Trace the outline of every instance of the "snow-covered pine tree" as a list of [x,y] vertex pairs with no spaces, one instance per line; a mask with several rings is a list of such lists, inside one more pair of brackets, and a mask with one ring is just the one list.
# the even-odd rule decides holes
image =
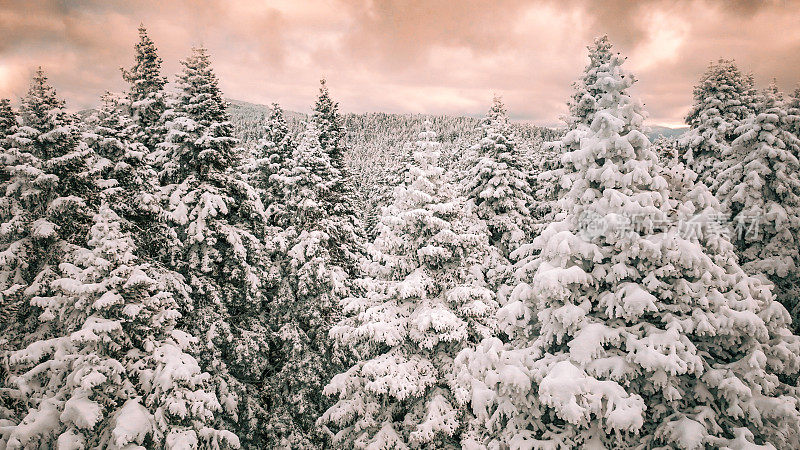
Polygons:
[[[64,110],[64,103],[48,83],[40,67],[35,73],[28,93],[22,100],[20,108],[21,124],[0,148],[0,165],[4,174],[3,193],[0,210],[0,288],[5,318],[0,325],[0,348],[5,358],[10,352],[38,339],[39,315],[42,311],[31,300],[37,296],[45,295],[50,291],[49,282],[56,277],[59,264],[76,248],[85,245],[86,237],[91,221],[91,210],[95,208],[98,189],[91,168],[92,153],[80,140],[80,134],[73,117]],[[13,423],[17,423],[30,406],[26,398],[3,395],[4,403],[12,408],[0,413]],[[7,376],[0,378],[3,392],[10,388]]]
[[264,137],[259,142],[256,158],[252,172],[249,177],[249,181],[262,195],[262,201],[267,212],[270,226],[285,227],[290,219],[285,202],[285,187],[280,180],[272,177],[278,175],[282,169],[288,170],[292,164],[292,155],[296,145],[287,125],[282,108],[277,103],[273,103],[272,110],[265,128]]
[[18,125],[16,114],[12,108],[10,100],[6,98],[2,98],[0,101],[0,145],[5,145],[7,138],[15,133]]
[[[7,184],[12,177],[11,170],[14,160],[10,150],[11,142],[8,138],[17,132],[18,124],[18,118],[8,99],[0,99],[0,191],[5,195]],[[16,321],[20,302],[18,298],[0,293],[0,355],[5,354],[8,349],[9,339],[5,332],[12,322]],[[0,396],[0,427],[14,424],[15,412],[11,409],[12,401],[9,396]],[[10,198],[1,195],[0,200],[0,223],[7,224],[7,219],[13,215],[11,208],[13,204]],[[4,264],[4,269],[0,274],[0,286],[7,287],[14,281],[9,279],[14,277],[16,271],[14,265],[10,267]],[[0,364],[0,387],[2,387],[7,376],[6,368]],[[4,242],[7,234],[0,230],[0,237]]]
[[580,124],[589,126],[594,119],[595,113],[601,109],[599,103],[604,93],[597,82],[601,68],[608,64],[614,55],[612,51],[612,45],[606,34],[595,39],[591,45],[587,47],[589,51],[589,63],[585,68],[581,76],[573,85],[573,93],[567,102],[568,114],[565,118],[565,122],[571,127],[576,127]]
[[695,172],[700,175],[700,179],[714,191],[721,181],[717,179],[720,170],[724,170],[728,162],[736,158],[731,153],[730,145],[737,136],[736,129],[750,116],[754,114],[756,97],[752,77],[743,74],[732,60],[721,59],[710,65],[694,89],[694,104],[685,119],[691,129],[680,138],[681,153],[680,158]]
[[326,80],[322,78],[318,97],[314,106],[312,115],[312,119],[315,123],[319,134],[320,143],[323,150],[327,152],[330,157],[331,163],[335,168],[341,171],[344,167],[344,155],[346,151],[346,131],[344,127],[343,120],[338,110],[338,103],[333,100],[330,95]]
[[[541,149],[543,154],[536,167],[536,188],[533,192],[533,204],[530,211],[533,217],[532,236],[537,236],[549,225],[562,219],[564,210],[560,203],[570,188],[571,178],[567,177],[562,158],[563,154],[573,150],[578,146],[583,135],[583,129],[590,126],[599,107],[598,104],[604,93],[597,85],[598,71],[611,60],[614,55],[611,43],[606,34],[594,39],[591,45],[587,46],[589,62],[585,67],[581,75],[572,85],[574,91],[567,101],[568,113],[562,118],[567,126],[567,132],[556,141],[544,142]],[[539,251],[530,240],[521,244],[512,257],[519,267],[525,267],[538,256]]]
[[167,184],[162,188],[167,216],[182,247],[172,268],[185,277],[192,290],[192,306],[179,323],[180,328],[191,331],[199,338],[201,366],[211,374],[225,412],[223,428],[235,430],[244,446],[257,448],[262,445],[257,438],[264,412],[257,399],[269,366],[268,331],[265,322],[265,289],[273,276],[264,245],[267,232],[263,207],[258,194],[250,185],[237,178],[231,168],[234,164],[232,126],[206,49],[194,48],[190,56],[182,62],[183,70],[178,76],[178,99],[172,118],[167,124],[167,141],[160,145],[162,155],[171,163],[160,179]]
[[800,239],[800,139],[790,131],[793,125],[792,116],[788,115],[786,102],[774,83],[761,94],[756,114],[745,121],[735,131],[740,136],[733,141],[732,159],[720,172],[721,185],[716,193],[728,213],[735,229],[733,238],[742,266],[748,273],[765,275],[775,286],[774,291],[778,298],[793,314],[795,331],[800,332]]
[[167,108],[167,96],[163,88],[167,83],[167,78],[161,75],[161,68],[162,60],[158,55],[155,45],[148,35],[144,25],[140,25],[138,29],[139,33],[139,41],[135,46],[134,65],[129,69],[122,69],[123,79],[131,84],[128,96],[130,113],[137,125],[134,136],[134,140],[143,144],[151,151],[155,150],[157,145],[164,140],[164,127],[162,121],[162,116]]
[[626,92],[636,80],[620,66],[625,60],[617,55],[598,68],[595,88],[602,92],[591,126],[574,124],[563,140],[569,150],[562,159],[571,184],[563,203],[564,219],[550,225],[533,243],[542,253],[519,273],[521,278],[510,303],[499,310],[501,325],[514,338],[510,347],[493,338],[459,358],[461,385],[470,388],[469,399],[477,418],[468,436],[470,446],[525,448],[614,448],[675,446],[686,449],[709,447],[745,448],[757,444],[791,449],[800,437],[797,389],[782,382],[800,371],[800,341],[787,330],[789,315],[759,280],[743,272],[722,234],[707,226],[710,236],[700,239],[669,220],[680,216],[647,137],[643,133],[644,112]]
[[155,172],[146,160],[149,151],[145,145],[135,140],[134,135],[136,127],[131,117],[127,114],[124,100],[117,95],[107,92],[101,99],[101,108],[87,119],[88,130],[83,133],[83,138],[99,157],[96,166],[103,180],[102,196],[112,210],[123,218],[123,226],[135,236],[137,254],[145,258],[168,262],[174,257],[174,250],[179,247],[163,219],[163,210],[157,197],[158,183]]
[[213,414],[222,408],[210,387],[210,375],[201,373],[197,361],[184,351],[196,340],[192,336],[174,329],[175,320],[180,317],[169,274],[138,261],[132,237],[122,230],[121,219],[104,204],[95,218],[88,241],[89,250],[75,250],[59,265],[57,278],[51,282],[47,295],[33,297],[32,303],[41,310],[36,338],[25,347],[9,354],[11,394],[29,405],[20,423],[3,434],[4,448],[15,449],[39,447],[77,448],[186,448],[236,446],[239,440],[232,433],[213,429]]
[[336,429],[335,443],[351,448],[458,448],[460,431],[469,411],[458,403],[454,385],[453,360],[459,351],[476,343],[493,332],[494,294],[485,284],[480,266],[488,249],[486,231],[481,222],[471,217],[463,199],[456,198],[455,188],[447,182],[444,170],[437,166],[438,146],[427,126],[420,136],[414,164],[409,170],[406,184],[396,190],[394,204],[385,210],[380,233],[375,246],[378,252],[369,270],[371,278],[363,279],[365,296],[348,298],[343,303],[347,317],[330,332],[341,344],[357,349],[364,358],[345,372],[337,375],[325,389],[326,394],[335,397],[336,402],[320,420]]
[[315,124],[322,150],[327,153],[334,171],[330,172],[330,187],[326,193],[331,219],[337,223],[329,232],[337,245],[332,249],[335,263],[344,268],[351,278],[359,276],[358,264],[363,252],[363,243],[364,227],[355,212],[354,203],[355,196],[351,177],[345,164],[344,157],[346,150],[346,133],[341,115],[338,110],[338,103],[332,100],[325,79],[321,83],[320,92],[313,111],[312,120]]
[[[17,132],[19,124],[17,115],[12,107],[9,99],[0,99],[0,151],[4,153],[13,144],[9,138]],[[6,182],[10,179],[10,174],[5,165],[0,159],[0,186],[4,186]]]
[[[564,177],[564,169],[561,159],[563,154],[569,151],[570,147],[579,144],[580,134],[572,133],[565,138],[543,144],[543,150],[546,156],[539,162],[537,181],[537,189],[534,194],[535,202],[534,214],[539,222],[535,228],[535,234],[541,231],[550,223],[557,220],[556,213],[560,210],[558,201],[570,189],[568,177]],[[593,120],[603,93],[597,86],[598,72],[603,65],[607,64],[613,56],[612,46],[607,36],[604,35],[595,39],[588,49],[589,61],[580,78],[572,84],[574,91],[567,102],[568,114],[563,118],[569,130],[576,130],[579,124],[589,126]],[[529,256],[529,250],[521,249],[519,257],[523,259]]]
[[27,305],[30,298],[46,287],[47,281],[70,245],[83,245],[91,220],[91,210],[97,199],[96,175],[91,172],[92,152],[80,140],[80,134],[72,116],[64,110],[64,103],[48,83],[40,67],[34,75],[31,86],[20,107],[21,123],[14,134],[7,137],[1,156],[5,181],[0,232],[0,258],[2,262],[0,287],[6,304],[14,302],[21,315],[12,322],[15,327],[21,327],[31,318],[35,319],[36,313]]
[[787,112],[788,113],[787,124],[789,127],[789,131],[793,133],[796,137],[800,138],[800,86],[798,86],[789,98]]
[[348,292],[348,275],[333,259],[337,243],[331,234],[338,222],[332,218],[328,200],[338,172],[332,165],[329,155],[321,147],[315,122],[311,121],[292,155],[284,159],[279,172],[270,177],[270,183],[283,189],[283,195],[274,203],[282,205],[276,217],[284,229],[275,237],[277,258],[281,263],[281,281],[269,307],[270,323],[273,333],[271,368],[265,375],[264,402],[270,418],[264,428],[265,444],[271,448],[313,449],[328,447],[330,438],[316,426],[316,420],[332,402],[322,394],[323,387],[349,361],[345,352],[336,346],[327,333],[341,315],[340,301]]
[[500,97],[495,97],[492,105],[481,124],[480,140],[475,149],[478,155],[478,159],[468,172],[464,193],[468,200],[474,203],[477,216],[486,223],[489,231],[489,242],[498,249],[501,255],[508,260],[512,251],[517,249],[520,243],[530,241],[532,229],[530,208],[533,202],[525,168],[525,156],[518,149],[510,128],[507,113]]

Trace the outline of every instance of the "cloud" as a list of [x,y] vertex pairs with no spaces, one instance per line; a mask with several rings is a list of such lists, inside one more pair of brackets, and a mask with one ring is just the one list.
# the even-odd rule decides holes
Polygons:
[[286,108],[307,111],[313,103],[319,78],[325,76],[344,110],[439,113],[482,115],[495,92],[503,95],[513,117],[542,124],[557,124],[572,83],[586,63],[585,47],[595,35],[607,33],[618,51],[630,57],[628,65],[640,81],[635,89],[648,108],[652,123],[679,125],[691,102],[692,87],[709,62],[720,57],[733,58],[763,86],[774,76],[783,90],[792,89],[800,79],[800,32],[794,19],[800,15],[800,2],[789,1],[611,0],[600,3],[587,0],[460,0],[370,0],[248,1],[198,0],[117,2],[97,1],[8,1],[0,5],[0,96],[23,96],[32,70],[41,64],[73,110],[94,106],[104,90],[126,90],[118,68],[131,65],[138,23],[145,23],[164,60],[165,74],[172,77],[192,45],[207,45],[227,97],[256,102],[280,101]]

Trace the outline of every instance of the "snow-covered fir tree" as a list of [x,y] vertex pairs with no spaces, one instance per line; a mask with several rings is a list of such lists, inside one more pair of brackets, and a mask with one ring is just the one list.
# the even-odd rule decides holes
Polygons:
[[[0,200],[0,285],[4,319],[1,325],[0,349],[5,359],[9,352],[43,339],[39,332],[41,310],[33,299],[51,293],[50,282],[57,277],[59,265],[76,249],[84,245],[91,220],[91,210],[96,207],[97,191],[96,177],[92,172],[92,152],[80,140],[80,134],[74,118],[64,110],[64,103],[48,83],[40,67],[35,73],[29,89],[20,106],[21,124],[0,149],[0,164],[3,174],[3,196]],[[6,375],[1,378],[3,403],[12,409],[0,412],[9,422],[12,430],[32,404],[24,394],[12,395],[7,389],[16,389]]]
[[351,177],[344,162],[344,155],[346,151],[346,135],[342,117],[338,109],[338,103],[332,100],[325,80],[323,79],[311,119],[315,124],[319,139],[321,149],[328,154],[333,171],[329,172],[327,182],[331,184],[325,193],[330,210],[331,220],[338,223],[329,232],[336,244],[333,250],[335,263],[344,268],[351,277],[358,277],[358,266],[363,250],[363,225],[356,215],[354,204],[354,190]]
[[[542,144],[541,155],[535,166],[535,188],[532,195],[534,200],[530,209],[533,218],[532,237],[538,236],[548,225],[563,219],[564,210],[561,204],[571,185],[571,178],[566,176],[567,172],[562,161],[563,155],[577,147],[583,134],[578,131],[579,125],[590,126],[599,107],[599,102],[604,94],[597,84],[598,73],[605,64],[606,66],[614,55],[611,43],[607,36],[603,35],[594,39],[591,45],[587,46],[589,63],[585,67],[580,76],[572,85],[574,91],[567,101],[568,112],[563,118],[568,130],[573,132]],[[520,245],[513,255],[517,267],[525,267],[539,255],[539,249],[529,240]]]
[[102,197],[113,211],[122,217],[125,229],[135,236],[137,253],[141,256],[166,262],[172,260],[177,244],[171,231],[163,219],[163,211],[157,196],[158,182],[155,171],[149,165],[146,158],[149,152],[146,146],[135,139],[136,126],[127,112],[124,100],[115,94],[107,93],[102,97],[101,107],[87,119],[88,130],[83,133],[83,138],[99,157],[95,165],[103,180]]
[[[572,134],[570,138],[543,143],[544,158],[539,161],[536,188],[534,194],[535,204],[532,212],[538,223],[534,228],[536,233],[541,232],[550,223],[557,220],[556,214],[560,211],[559,201],[569,189],[569,178],[565,177],[565,173],[561,159],[563,154],[568,151],[570,146],[577,145],[581,135]],[[563,119],[569,129],[576,129],[580,123],[588,127],[592,122],[603,93],[597,85],[598,72],[603,65],[607,64],[613,56],[612,46],[607,36],[604,35],[595,39],[588,49],[589,62],[578,80],[573,83],[573,93],[567,101],[568,113]],[[530,258],[531,247],[520,249],[519,259]]]
[[263,403],[269,411],[269,419],[264,428],[265,444],[271,448],[313,449],[330,446],[329,436],[316,426],[316,420],[332,402],[322,394],[322,389],[349,359],[346,352],[336,347],[327,333],[341,315],[340,299],[349,293],[348,273],[335,262],[334,253],[338,244],[333,235],[339,222],[331,214],[328,192],[335,187],[337,170],[321,146],[315,122],[311,121],[292,155],[282,160],[280,170],[270,178],[270,182],[283,190],[283,196],[276,201],[282,208],[275,217],[284,229],[276,236],[276,254],[282,268],[280,282],[269,305],[270,324],[273,334],[270,371],[266,373]]
[[[17,115],[8,99],[0,99],[0,187],[4,195],[7,188],[7,182],[12,178],[13,158],[10,151],[11,142],[8,138],[17,132],[18,122]],[[0,332],[6,332],[18,318],[17,316],[21,303],[19,298],[3,294],[0,298]],[[7,396],[0,396],[0,426],[14,425],[16,414],[11,408],[13,401]],[[13,204],[10,199],[0,197],[0,217],[4,225],[8,219],[13,214],[10,209]],[[7,266],[2,273],[2,287],[6,287],[14,281],[7,278],[14,277],[15,268]],[[8,350],[9,337],[4,333],[0,340],[0,356]],[[0,364],[0,387],[2,387],[7,376],[6,368]],[[4,250],[8,235],[0,230]]]
[[36,314],[27,304],[31,297],[46,287],[47,281],[70,245],[83,245],[91,219],[90,210],[97,200],[96,176],[92,171],[92,152],[80,140],[80,134],[73,117],[64,110],[64,102],[59,99],[40,67],[35,74],[29,90],[20,107],[21,123],[14,134],[8,136],[2,150],[2,166],[5,180],[1,212],[0,240],[2,259],[2,288],[4,301],[15,303],[22,315],[16,320],[18,326]]
[[265,127],[265,133],[256,150],[256,157],[248,181],[261,192],[263,205],[266,209],[270,225],[282,227],[286,226],[290,219],[285,202],[285,187],[280,180],[271,177],[279,174],[282,169],[287,170],[291,167],[291,160],[295,144],[284,115],[283,109],[278,104],[274,102],[269,119]]
[[793,447],[800,437],[800,414],[796,388],[781,381],[795,377],[800,367],[800,341],[787,330],[789,315],[783,306],[773,300],[769,289],[741,269],[722,230],[704,227],[705,238],[683,230],[671,220],[686,213],[679,213],[650,142],[642,132],[644,117],[641,106],[626,93],[635,79],[621,67],[624,59],[616,54],[598,67],[595,89],[602,93],[590,125],[574,123],[563,139],[567,150],[562,159],[571,186],[563,202],[564,218],[550,225],[533,243],[541,253],[518,272],[521,279],[509,303],[499,310],[500,325],[513,337],[510,346],[489,338],[474,351],[461,354],[459,378],[476,417],[465,440],[464,447],[517,448],[650,448],[670,446],[687,449],[704,448]]
[[[18,118],[16,113],[12,107],[9,99],[2,98],[4,99],[0,99],[0,150],[4,152],[11,144],[10,137],[16,133],[18,128]],[[9,180],[10,174],[5,165],[0,162],[0,183],[3,184]]]
[[157,145],[163,141],[165,131],[163,126],[162,117],[167,107],[167,95],[163,89],[167,82],[167,78],[161,75],[161,68],[162,60],[158,55],[155,45],[148,35],[144,25],[138,27],[139,41],[135,46],[134,65],[129,69],[122,69],[123,79],[131,84],[128,96],[130,113],[138,126],[133,137],[137,141],[147,146],[151,151],[156,149]]
[[800,138],[800,85],[793,92],[788,101],[788,107],[787,112],[789,117],[787,121],[789,126],[789,129],[795,136]]
[[88,241],[89,249],[76,249],[61,263],[46,295],[32,297],[32,304],[41,310],[36,338],[24,348],[10,353],[12,395],[29,405],[20,422],[2,439],[7,449],[17,449],[38,447],[76,448],[186,448],[236,446],[239,440],[229,431],[213,430],[213,414],[221,409],[210,382],[210,376],[201,372],[197,362],[185,351],[196,339],[173,327],[179,317],[169,275],[136,260],[132,236],[123,232],[120,218],[104,204],[95,218]]
[[710,65],[694,89],[694,104],[685,119],[691,129],[680,138],[681,158],[695,172],[700,175],[702,181],[714,190],[723,181],[718,179],[719,171],[724,170],[726,163],[736,158],[731,153],[730,145],[737,136],[737,129],[747,118],[755,113],[755,104],[756,98],[752,76],[744,75],[732,60],[721,59]]
[[257,438],[265,411],[257,399],[270,363],[268,342],[269,334],[265,321],[265,290],[273,276],[264,245],[267,235],[264,210],[258,193],[229,169],[235,164],[233,147],[236,141],[231,135],[232,127],[206,49],[194,48],[190,56],[182,62],[183,70],[178,76],[178,100],[167,126],[166,141],[159,146],[166,162],[161,176],[166,213],[181,246],[172,268],[184,276],[192,289],[192,305],[179,323],[180,328],[194,333],[199,340],[201,366],[212,375],[217,394],[224,408],[224,428],[235,430],[244,446],[257,448],[262,445]]
[[316,125],[319,135],[319,139],[322,149],[329,154],[332,165],[338,170],[342,170],[344,166],[344,155],[346,148],[345,142],[346,132],[344,126],[342,117],[338,110],[338,103],[333,100],[328,89],[326,80],[322,78],[318,97],[314,106],[312,118]]
[[494,293],[486,287],[480,265],[488,246],[485,227],[471,216],[464,201],[456,197],[455,187],[448,183],[443,169],[436,165],[439,154],[432,132],[426,129],[420,136],[414,164],[408,171],[407,182],[396,190],[394,203],[385,210],[376,247],[377,253],[369,271],[371,278],[363,279],[364,296],[347,298],[343,303],[347,317],[330,332],[340,343],[357,349],[364,358],[345,372],[337,375],[324,390],[337,401],[320,419],[336,430],[335,443],[351,448],[459,448],[459,432],[470,411],[458,403],[459,394],[454,385],[453,360],[459,351],[476,343],[493,332]]
[[2,98],[0,101],[0,143],[5,144],[7,137],[15,133],[18,125],[16,114],[12,108],[10,100],[6,98]]
[[474,203],[477,216],[486,223],[489,231],[489,241],[507,260],[521,242],[530,240],[532,229],[530,208],[533,202],[531,194],[532,187],[528,183],[525,165],[526,156],[519,152],[509,126],[508,115],[500,97],[495,97],[492,105],[481,124],[481,138],[476,147],[478,158],[475,164],[468,172],[464,189],[467,199]]
[[569,127],[576,127],[580,124],[589,126],[594,119],[595,113],[601,109],[599,103],[603,96],[604,92],[597,82],[600,76],[602,68],[613,58],[612,45],[606,34],[595,39],[588,49],[589,63],[585,68],[579,79],[573,83],[573,93],[567,102],[568,114],[564,119]]
[[795,319],[794,329],[800,332],[800,308],[798,300],[800,293],[800,179],[800,139],[790,131],[793,125],[792,117],[788,114],[786,102],[774,83],[760,95],[756,115],[747,120],[735,130],[739,136],[732,144],[732,161],[720,163],[726,165],[720,172],[721,185],[716,193],[730,217],[733,227],[733,240],[743,267],[748,273],[766,275],[775,286],[774,291],[780,301],[792,312]]

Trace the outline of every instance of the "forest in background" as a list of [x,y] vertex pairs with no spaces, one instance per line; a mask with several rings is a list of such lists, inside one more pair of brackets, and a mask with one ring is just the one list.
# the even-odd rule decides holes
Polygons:
[[141,26],[132,67],[122,71],[129,92],[104,95],[101,108],[79,115],[70,114],[40,67],[19,105],[0,100],[0,446],[11,449],[164,448],[289,448],[438,449],[667,448],[790,449],[800,444],[800,345],[798,313],[800,199],[800,90],[784,95],[773,84],[761,89],[729,59],[711,63],[695,88],[685,134],[649,139],[643,106],[627,92],[636,80],[605,36],[589,45],[589,62],[575,83],[562,131],[511,123],[501,98],[493,99],[484,118],[341,113],[324,79],[311,116],[285,112],[276,104],[268,112],[225,101],[206,49],[194,47],[169,89],[155,45]]

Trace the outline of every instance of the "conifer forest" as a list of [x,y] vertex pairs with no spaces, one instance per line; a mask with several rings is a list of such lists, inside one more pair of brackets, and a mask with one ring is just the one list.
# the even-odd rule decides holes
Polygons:
[[226,99],[215,72],[214,55],[201,45],[191,49],[174,77],[165,75],[157,44],[141,25],[122,74],[126,90],[104,94],[95,109],[70,110],[43,66],[34,71],[25,95],[0,103],[0,449],[469,449],[515,450],[596,449],[799,449],[800,441],[800,89],[782,93],[775,83],[762,85],[733,59],[716,59],[697,75],[684,132],[670,136],[651,134],[627,59],[606,35],[585,43],[584,70],[570,75],[574,80],[561,127],[545,127],[511,119],[503,98],[487,93],[484,118],[428,114],[348,113],[339,108],[335,85],[322,78],[311,114]]

